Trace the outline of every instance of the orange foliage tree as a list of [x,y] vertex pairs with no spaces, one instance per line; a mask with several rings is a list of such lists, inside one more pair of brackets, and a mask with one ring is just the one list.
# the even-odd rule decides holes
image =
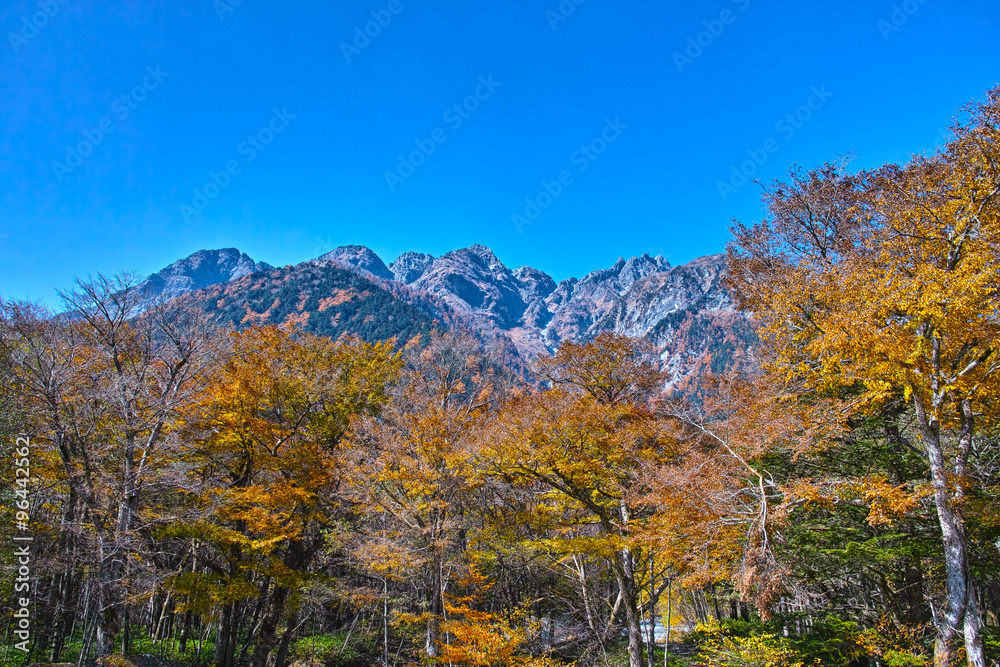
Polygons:
[[479,484],[475,471],[476,429],[490,414],[494,401],[508,390],[509,378],[493,354],[472,337],[461,333],[433,334],[425,347],[414,341],[409,346],[400,382],[380,417],[357,428],[352,439],[354,455],[354,501],[368,510],[369,518],[355,546],[356,561],[367,571],[381,579],[387,596],[389,580],[411,582],[422,598],[416,602],[422,613],[404,615],[404,620],[424,625],[424,653],[431,658],[439,655],[440,624],[445,614],[447,588],[466,566],[469,535],[473,528],[472,509]]
[[[310,576],[309,567],[344,511],[340,490],[344,482],[340,443],[353,418],[380,410],[385,400],[388,386],[396,377],[400,360],[388,344],[368,344],[349,339],[340,341],[263,326],[232,334],[232,351],[198,411],[191,416],[191,443],[183,460],[189,480],[184,487],[190,506],[188,519],[164,529],[164,536],[194,541],[201,569],[174,577],[173,590],[190,597],[204,596],[206,590],[223,613],[216,655],[218,665],[232,664],[236,647],[235,624],[248,621],[256,625],[250,664],[263,667],[276,643],[282,622],[294,616],[294,597]],[[259,597],[261,602],[253,619],[234,619],[234,602]],[[288,631],[281,651],[287,651]]]
[[644,663],[640,608],[650,555],[637,538],[641,526],[650,519],[651,511],[643,501],[643,469],[668,458],[677,448],[674,439],[648,404],[650,395],[660,387],[661,377],[648,347],[639,341],[612,334],[601,334],[592,342],[580,345],[565,342],[553,358],[542,362],[542,370],[554,388],[540,393],[531,393],[510,402],[485,437],[489,443],[485,455],[492,475],[522,490],[518,520],[534,526],[545,535],[534,546],[556,554],[596,556],[609,565],[616,582],[628,636],[630,665],[639,667]]
[[954,127],[954,137],[942,151],[930,157],[915,157],[904,167],[892,166],[853,176],[836,166],[823,167],[774,186],[765,197],[771,216],[754,226],[736,225],[729,263],[740,305],[759,316],[776,355],[772,369],[806,392],[849,399],[855,412],[872,411],[897,398],[909,402],[914,420],[914,434],[927,458],[944,551],[946,596],[938,621],[935,665],[945,665],[955,659],[959,635],[964,634],[967,658],[974,667],[984,667],[981,620],[969,565],[965,510],[969,457],[976,435],[997,419],[994,403],[1000,390],[1000,357],[997,353],[1000,297],[1000,105],[1000,89],[994,89],[987,102],[969,108],[968,122]]

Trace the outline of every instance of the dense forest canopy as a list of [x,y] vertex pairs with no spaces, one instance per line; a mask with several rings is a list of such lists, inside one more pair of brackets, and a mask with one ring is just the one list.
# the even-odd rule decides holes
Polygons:
[[[526,373],[479,335],[432,325],[421,313],[400,310],[409,338],[379,342],[372,312],[347,312],[367,326],[360,338],[331,328],[337,338],[266,323],[241,323],[181,299],[148,306],[134,279],[125,276],[79,281],[59,315],[24,302],[0,301],[0,424],[4,445],[3,594],[7,644],[0,657],[6,665],[68,661],[123,665],[149,654],[197,665],[606,665],[969,665],[983,667],[1000,661],[1000,409],[1000,88],[956,125],[948,145],[935,154],[857,174],[839,161],[767,186],[763,221],[734,225],[728,256],[729,291],[757,326],[756,369],[701,377],[696,395],[667,392],[660,356],[648,341],[609,333],[561,347]],[[16,589],[18,573],[30,534],[30,585]]]

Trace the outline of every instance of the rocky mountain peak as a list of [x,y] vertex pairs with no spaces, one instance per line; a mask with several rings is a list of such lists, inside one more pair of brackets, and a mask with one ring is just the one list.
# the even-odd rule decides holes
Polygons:
[[393,281],[395,276],[376,253],[365,246],[352,245],[338,247],[334,250],[319,257],[316,261],[336,261],[346,265],[353,266],[378,278]]
[[[579,340],[587,337],[595,325],[610,313],[621,298],[635,282],[649,276],[670,271],[670,264],[662,257],[653,258],[646,254],[628,259],[620,258],[609,268],[591,272],[577,282],[562,282],[546,300],[547,309],[551,316],[544,329],[543,335],[548,347],[556,347],[562,339]],[[545,318],[539,318],[537,322],[543,322]]]
[[452,251],[433,261],[412,285],[436,295],[457,310],[484,317],[502,329],[508,329],[516,326],[527,306],[521,295],[522,286],[511,272],[488,247],[477,244],[466,248]]
[[651,257],[647,253],[637,257],[632,257],[626,260],[618,272],[618,281],[622,288],[626,290],[636,281],[647,276],[672,270],[669,262],[661,256]]
[[551,277],[542,271],[532,267],[524,266],[513,271],[513,275],[516,280],[521,286],[520,293],[525,302],[529,303],[535,299],[543,299],[553,293],[556,288],[556,283]]
[[484,268],[498,275],[504,275],[511,274],[510,270],[500,261],[490,248],[479,244],[475,244],[466,248],[453,251],[444,255],[442,259],[445,257],[449,257],[463,261],[469,261],[478,263]]
[[170,299],[187,293],[223,283],[233,281],[258,271],[274,270],[271,266],[262,262],[255,262],[251,257],[235,248],[226,248],[213,250],[200,250],[187,257],[172,264],[146,279],[139,287],[151,298],[160,297]]
[[435,258],[429,254],[414,252],[405,252],[389,265],[389,269],[393,274],[396,280],[405,284],[411,284],[420,278],[432,264]]
[[636,279],[601,321],[595,325],[595,331],[611,330],[633,336],[643,336],[654,330],[662,322],[689,308],[705,311],[732,310],[731,302],[721,282],[725,266],[725,255],[714,255],[696,259],[686,264],[667,271],[654,272]]
[[581,286],[591,285],[606,288],[622,294],[637,280],[653,274],[668,271],[672,267],[661,255],[654,258],[646,254],[636,257],[632,257],[627,260],[620,257],[612,267],[592,272],[583,278],[580,282]]

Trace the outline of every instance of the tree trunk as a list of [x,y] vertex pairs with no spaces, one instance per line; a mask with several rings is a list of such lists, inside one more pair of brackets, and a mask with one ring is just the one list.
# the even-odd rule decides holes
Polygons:
[[962,531],[963,554],[965,558],[966,600],[965,616],[963,620],[963,627],[967,661],[970,667],[985,667],[985,649],[981,633],[983,624],[978,603],[976,583],[973,578],[965,548],[964,518],[961,514],[965,488],[967,462],[971,451],[974,429],[974,412],[970,401],[966,399],[960,402],[961,420],[961,430],[955,468],[956,486],[957,513]]
[[[129,540],[139,496],[134,464],[135,434],[127,433],[124,453],[125,467],[123,486],[123,497],[118,506],[117,517],[113,525],[104,524],[98,527],[99,538],[103,541],[99,566],[99,579],[101,583],[101,610],[97,638],[98,656],[104,656],[114,652],[114,639],[122,627],[123,615],[127,626],[128,622],[127,610],[124,606],[123,578],[126,574],[125,565],[130,551]],[[128,627],[124,628],[122,651],[126,650],[129,637]]]
[[218,667],[229,667],[231,654],[230,645],[233,641],[232,632],[232,613],[233,603],[228,603],[223,608],[222,619],[217,634],[215,653],[215,662]]
[[913,563],[907,564],[904,574],[905,588],[905,595],[907,603],[907,616],[909,624],[920,625],[926,621],[926,602],[924,592],[923,573],[919,566],[919,561],[915,559]]
[[643,667],[643,640],[641,632],[640,619],[640,615],[634,602],[625,606],[628,639],[629,645],[628,649],[629,653],[629,661],[630,667]]
[[171,615],[172,593],[168,592],[161,607],[161,611],[158,617],[154,632],[151,633],[153,639],[158,641],[164,638],[167,619]]
[[667,592],[667,611],[665,633],[665,642],[664,667],[666,667],[670,646],[670,637],[672,622],[672,578],[668,579]]
[[263,610],[264,604],[268,597],[267,595],[270,585],[270,579],[267,577],[261,586],[253,615],[247,627],[247,635],[240,652],[238,660],[240,664],[244,664],[249,647],[253,640],[256,631],[258,620]]
[[641,620],[637,602],[637,594],[634,577],[634,560],[633,555],[629,549],[625,549],[618,553],[618,558],[614,568],[614,572],[618,583],[625,612],[626,629],[628,638],[629,667],[644,667],[643,660],[643,641],[640,624]]
[[442,567],[440,563],[435,562],[429,601],[429,616],[426,629],[425,648],[427,656],[433,658],[439,656],[439,624],[443,611],[443,586]]
[[596,626],[590,602],[590,595],[586,575],[586,570],[584,561],[574,554],[573,559],[576,571],[579,577],[581,589],[581,594],[584,606],[585,614],[588,626],[592,634],[600,639]]
[[[63,651],[67,638],[72,636],[77,615],[69,612],[69,600],[78,601],[78,597],[74,592],[77,588],[76,579],[71,572],[63,572],[59,578],[58,599],[55,603],[57,619],[52,644],[52,649],[49,662],[55,662]],[[85,613],[87,604],[83,604],[78,610],[82,607]],[[68,558],[66,562],[72,562]]]
[[287,623],[286,628],[281,637],[275,659],[275,667],[285,667],[288,662],[288,656],[290,648],[290,644],[296,627],[296,620],[297,614],[293,613]]
[[[939,421],[925,411],[925,407],[918,398],[916,404],[922,439],[926,448],[934,492],[934,500],[942,535],[945,570],[946,596],[945,611],[937,618],[937,636],[935,642],[934,667],[946,667],[954,663],[959,643],[960,630],[964,629],[968,664],[972,667],[986,667],[982,639],[979,631],[981,621],[974,595],[974,587],[968,567],[964,521],[949,488],[948,472],[941,444]],[[963,418],[962,437],[956,463],[956,471],[964,474],[963,445],[967,448],[971,441],[972,430],[971,417]],[[959,495],[965,480],[960,478],[956,481]]]
[[132,649],[132,640],[131,625],[130,608],[127,604],[123,606],[122,645],[122,655],[127,655],[131,653]]
[[386,576],[383,580],[383,663],[384,667],[388,667],[389,663],[389,645],[388,638],[389,634],[388,593],[388,581]]
[[[184,617],[180,640],[180,652],[183,654],[186,650],[188,640],[192,622],[192,611],[189,605],[185,612]],[[190,599],[188,603],[190,606]]]
[[96,643],[97,657],[108,656],[114,652],[114,641],[120,624],[116,602],[116,596],[113,590],[114,583],[108,580],[109,575],[106,570],[100,573],[98,600],[99,611],[97,621]]
[[964,624],[964,635],[967,660],[969,667],[986,667],[984,646],[981,633],[982,623],[975,584],[970,580],[968,588],[968,594]]
[[268,658],[276,643],[277,629],[282,618],[290,591],[286,587],[276,586],[268,610],[262,622],[256,645],[250,661],[250,667],[266,667]]
[[649,556],[649,580],[648,584],[649,602],[649,626],[647,630],[648,643],[647,650],[647,667],[654,667],[655,651],[655,628],[656,620],[655,611],[657,600],[655,585],[654,559],[651,553]]

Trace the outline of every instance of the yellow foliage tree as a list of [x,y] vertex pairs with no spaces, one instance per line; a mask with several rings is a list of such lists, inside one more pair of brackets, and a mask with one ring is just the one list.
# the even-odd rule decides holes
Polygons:
[[729,257],[733,283],[741,305],[759,316],[777,354],[772,368],[805,391],[850,399],[852,410],[866,410],[900,397],[912,406],[916,435],[930,465],[934,502],[942,533],[946,576],[946,602],[939,618],[934,665],[946,665],[953,659],[959,634],[964,634],[969,664],[984,667],[981,621],[968,561],[964,510],[970,450],[979,429],[996,421],[995,401],[1000,392],[1000,355],[996,352],[1000,326],[1000,153],[1000,89],[994,89],[985,103],[970,107],[968,122],[954,128],[955,136],[944,150],[930,157],[917,157],[904,167],[893,166],[853,176],[833,164],[774,186],[766,197],[770,218],[753,226],[736,225]]
[[491,474],[513,485],[533,490],[518,518],[548,534],[534,546],[561,555],[583,554],[597,556],[609,564],[618,586],[629,642],[629,655],[631,667],[642,667],[643,643],[640,627],[640,608],[649,555],[639,538],[641,527],[652,515],[645,500],[644,470],[665,460],[676,451],[676,444],[665,424],[649,407],[649,396],[659,388],[660,376],[646,344],[614,334],[603,334],[585,345],[566,343],[542,368],[555,388],[548,391],[526,395],[510,402],[485,436],[489,443],[485,453]]
[[[399,368],[399,357],[388,344],[368,344],[348,338],[338,343],[323,337],[296,333],[275,327],[254,328],[232,334],[232,351],[197,413],[191,416],[192,445],[186,457],[197,493],[191,493],[196,519],[168,527],[166,535],[200,542],[199,562],[207,569],[207,575],[184,574],[173,581],[178,592],[189,594],[207,587],[221,599],[223,629],[216,647],[218,665],[232,664],[235,649],[233,601],[268,595],[250,660],[252,665],[263,666],[276,643],[278,631],[293,598],[308,576],[308,568],[342,508],[339,492],[345,475],[340,442],[355,417],[379,411]],[[205,546],[213,546],[214,554],[206,553]]]
[[466,536],[471,528],[467,513],[479,483],[474,468],[476,445],[475,430],[489,411],[505,380],[499,364],[477,339],[460,333],[434,334],[423,348],[414,341],[409,347],[400,382],[380,419],[368,421],[353,437],[355,467],[354,484],[355,502],[366,508],[371,519],[355,551],[360,564],[384,581],[405,579],[414,583],[425,611],[418,617],[425,626],[424,652],[429,658],[438,656],[440,623],[445,613],[447,585],[465,565]]

